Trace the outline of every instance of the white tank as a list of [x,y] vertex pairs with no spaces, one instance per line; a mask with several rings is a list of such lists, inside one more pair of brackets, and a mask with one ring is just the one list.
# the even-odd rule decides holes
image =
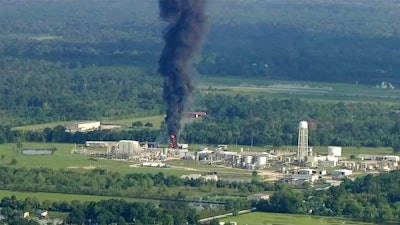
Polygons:
[[308,129],[308,123],[305,121],[301,121],[299,124],[299,129]]
[[119,151],[119,153],[127,156],[131,156],[133,153],[139,149],[139,145],[140,146],[138,141],[126,140],[121,140],[118,145]]
[[331,156],[340,157],[342,153],[342,148],[337,146],[328,146],[328,155]]
[[244,162],[247,164],[251,164],[252,162],[253,157],[250,155],[246,155],[244,158]]
[[262,165],[266,165],[267,161],[267,157],[265,156],[258,156],[257,159],[257,165],[262,166]]

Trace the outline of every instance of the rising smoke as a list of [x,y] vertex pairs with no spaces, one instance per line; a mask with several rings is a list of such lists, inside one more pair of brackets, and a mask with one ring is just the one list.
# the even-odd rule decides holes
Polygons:
[[163,97],[167,107],[165,120],[169,134],[179,135],[181,127],[181,122],[187,101],[194,88],[191,79],[191,63],[194,56],[200,51],[206,31],[207,23],[207,18],[205,11],[206,0],[159,0],[160,16],[162,20],[166,21],[168,25],[163,34],[165,45],[159,60],[159,72],[164,78],[164,88]]

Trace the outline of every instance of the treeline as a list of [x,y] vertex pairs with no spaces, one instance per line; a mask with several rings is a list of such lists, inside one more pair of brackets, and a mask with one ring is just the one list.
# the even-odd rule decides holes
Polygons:
[[[293,99],[278,100],[260,97],[217,95],[208,94],[199,100],[197,107],[206,109],[208,117],[185,125],[180,138],[180,143],[227,144],[249,145],[260,146],[271,145],[278,147],[285,145],[297,145],[298,137],[298,125],[301,120],[307,121],[309,126],[309,144],[313,146],[320,146],[335,145],[339,146],[392,147],[398,152],[400,144],[398,137],[400,130],[399,106],[380,103],[319,103]],[[112,141],[127,139],[142,141],[153,141],[162,136],[162,131],[147,128],[131,130],[117,130],[111,131],[101,130],[84,133],[70,133],[62,126],[33,131],[12,130],[10,126],[0,126],[0,143],[20,141],[41,142],[83,143],[87,140]]]
[[338,186],[333,186],[326,190],[307,189],[304,193],[290,189],[284,189],[275,193],[271,196],[269,201],[262,201],[257,205],[258,210],[269,212],[309,214],[327,216],[342,216],[354,219],[373,222],[391,222],[400,221],[400,189],[399,185],[400,177],[400,171],[394,171],[389,173],[376,175],[369,175],[357,178],[353,181],[346,179]]
[[67,212],[68,216],[65,222],[67,224],[97,224],[101,225],[110,224],[134,224],[138,225],[153,224],[173,225],[186,224],[198,224],[199,216],[197,212],[187,204],[183,203],[179,203],[163,202],[158,205],[149,202],[147,203],[136,202],[132,203],[121,199],[116,199],[104,200],[97,202],[80,202],[78,199],[71,202],[64,201],[60,202],[52,202],[47,200],[43,202],[39,202],[36,198],[26,198],[23,200],[19,200],[14,196],[3,198],[0,203],[1,213],[6,219],[1,222],[6,222],[11,225],[22,224],[30,224],[34,225],[39,224],[34,220],[21,219],[21,215],[25,212],[31,212],[32,217],[41,210],[47,210],[59,212]]
[[281,186],[262,182],[254,180],[251,182],[231,182],[220,180],[216,182],[207,182],[199,180],[193,180],[181,179],[176,176],[166,176],[162,172],[155,174],[129,174],[123,175],[117,172],[110,172],[102,169],[98,169],[85,173],[81,173],[68,170],[54,170],[43,168],[32,169],[16,168],[2,166],[0,169],[0,175],[2,178],[0,182],[0,189],[22,191],[81,194],[120,197],[133,197],[155,199],[188,200],[192,198],[194,193],[208,193],[208,195],[216,195],[220,196],[231,195],[235,195],[245,197],[249,194],[258,192],[279,190]]

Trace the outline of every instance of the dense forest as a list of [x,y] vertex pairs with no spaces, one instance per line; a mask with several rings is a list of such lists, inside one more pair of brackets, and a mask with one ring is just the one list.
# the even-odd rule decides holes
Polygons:
[[10,124],[26,124],[71,120],[100,119],[104,117],[117,117],[123,115],[141,116],[146,115],[161,115],[164,111],[161,95],[162,91],[161,81],[152,77],[143,75],[140,69],[132,67],[99,67],[93,66],[85,68],[69,68],[62,64],[43,61],[23,60],[12,58],[0,59],[0,92],[0,108],[6,116],[12,114],[15,121],[3,118],[3,122]]
[[[398,61],[399,55],[400,27],[395,21],[399,20],[400,10],[397,1],[385,1],[378,4],[372,0],[347,1],[343,0],[337,1],[309,0],[300,2],[269,0],[230,1],[226,0],[218,0],[208,2],[208,10],[210,25],[209,37],[204,49],[204,53],[197,62],[199,71],[204,74],[216,75],[255,76],[326,81],[359,82],[375,82],[384,79],[397,83],[400,66]],[[37,1],[4,1],[0,10],[0,53],[4,56],[39,59],[64,63],[70,66],[104,66],[117,65],[140,66],[155,74],[159,53],[162,47],[161,34],[164,25],[159,21],[157,1],[123,0],[117,2],[105,1],[56,1],[41,0]]]
[[14,225],[21,224],[39,225],[39,223],[31,219],[22,219],[20,215],[24,212],[31,212],[33,215],[44,210],[48,210],[68,213],[68,217],[65,221],[66,224],[118,224],[134,224],[138,225],[147,224],[156,224],[175,225],[188,223],[191,224],[197,224],[199,217],[198,213],[186,203],[170,203],[166,202],[158,205],[151,203],[131,203],[121,199],[104,200],[97,202],[81,202],[78,200],[58,202],[54,202],[48,201],[40,202],[35,198],[26,198],[23,200],[19,200],[14,196],[2,198],[0,204],[1,214],[7,218],[0,223]]
[[[153,115],[165,113],[161,95],[162,80],[157,73],[158,61],[163,45],[161,37],[165,25],[159,20],[157,0],[122,0],[117,2],[92,0],[84,1],[39,0],[35,1],[8,0],[2,2],[0,9],[0,106],[1,122],[11,126],[62,120],[99,119],[106,117]],[[201,55],[195,61],[195,68],[204,76],[227,76],[320,81],[356,82],[374,84],[389,80],[397,87],[400,69],[399,56],[400,33],[398,24],[400,7],[396,1],[385,1],[377,4],[373,1],[363,0],[349,2],[344,0],[337,1],[307,0],[300,3],[287,0],[257,0],[241,1],[217,0],[208,2],[207,12],[210,26],[207,39]]]
[[207,182],[199,180],[185,180],[175,176],[169,176],[165,175],[161,172],[156,174],[131,174],[123,175],[117,172],[112,172],[102,169],[98,169],[85,173],[76,172],[68,170],[54,170],[45,168],[29,169],[22,168],[18,169],[5,166],[1,166],[0,174],[3,178],[0,182],[0,189],[5,190],[62,193],[93,195],[121,197],[132,197],[165,200],[190,200],[201,193],[210,195],[227,196],[225,195],[245,197],[250,194],[259,192],[279,190],[280,185],[262,182],[255,180],[251,182],[231,182],[220,180],[216,182]]
[[400,171],[394,171],[386,174],[374,175],[370,174],[366,176],[357,178],[353,181],[349,179],[344,180],[339,186],[333,186],[326,190],[319,190],[311,189],[302,193],[289,189],[282,190],[273,194],[269,201],[259,202],[258,209],[262,211],[286,213],[308,213],[313,215],[336,216],[343,216],[365,221],[388,222],[400,221],[400,191],[399,187]]
[[[232,144],[260,146],[271,145],[278,147],[285,145],[297,145],[298,137],[298,123],[302,120],[308,121],[309,127],[309,145],[314,146],[323,146],[332,145],[336,146],[393,147],[395,152],[400,152],[400,143],[399,139],[400,127],[399,106],[380,103],[319,103],[293,99],[271,99],[263,97],[236,96],[208,94],[198,102],[198,106],[207,110],[209,117],[186,124],[180,138],[180,143],[223,144]],[[95,140],[116,141],[126,139],[142,141],[158,141],[162,135],[161,129],[145,127],[140,129],[122,130],[100,130],[84,133],[80,132],[72,133],[66,132],[66,128],[62,126],[33,131],[12,130],[10,126],[0,126],[0,143],[20,141],[41,142],[84,143],[88,140]]]

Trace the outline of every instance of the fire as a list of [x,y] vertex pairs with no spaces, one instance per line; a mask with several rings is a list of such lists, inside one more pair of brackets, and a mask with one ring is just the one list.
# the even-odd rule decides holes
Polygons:
[[176,138],[174,134],[170,134],[170,139],[169,148],[171,149],[175,149],[176,145]]

